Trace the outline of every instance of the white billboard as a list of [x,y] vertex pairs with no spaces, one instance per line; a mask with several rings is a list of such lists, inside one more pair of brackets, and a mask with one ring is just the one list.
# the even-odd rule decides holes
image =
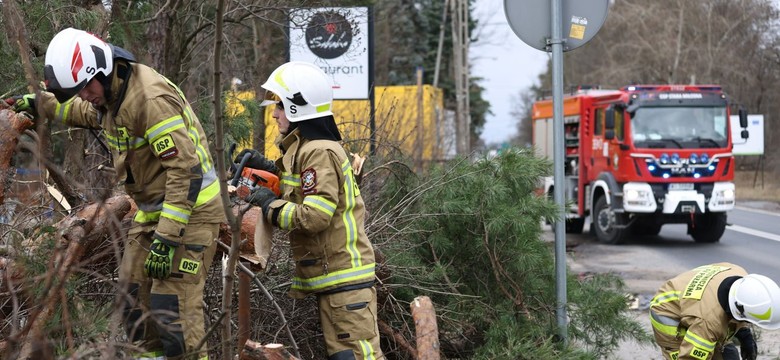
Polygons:
[[735,115],[730,116],[731,132],[733,144],[733,155],[764,155],[764,116],[760,114],[756,115],[748,115],[748,125],[747,129],[749,133],[748,139],[742,139],[741,136],[742,129],[739,123],[739,116]]
[[296,9],[291,14],[289,26],[289,52],[291,61],[303,61],[310,62],[318,66],[331,77],[334,88],[334,99],[369,99],[369,42],[368,7],[330,7],[328,8],[316,8]]

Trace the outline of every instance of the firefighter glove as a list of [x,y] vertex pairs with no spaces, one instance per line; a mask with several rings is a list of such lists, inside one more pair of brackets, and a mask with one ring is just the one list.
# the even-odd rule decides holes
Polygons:
[[34,93],[29,94],[18,95],[4,100],[7,104],[11,106],[12,110],[17,112],[26,111],[33,113],[35,113],[35,99],[36,97]]
[[253,188],[251,193],[244,200],[253,205],[261,207],[263,214],[267,216],[270,204],[275,200],[279,199],[278,198],[275,193],[271,190],[265,187],[259,186]]
[[758,352],[757,345],[750,329],[746,327],[740,329],[736,332],[735,337],[739,340],[740,344],[740,352],[742,360],[756,360]]
[[146,275],[152,278],[163,280],[170,276],[176,246],[173,246],[162,242],[158,239],[155,239],[151,244],[149,253],[144,264],[144,271]]
[[249,153],[251,156],[245,165],[247,167],[261,170],[268,171],[275,174],[278,173],[278,169],[275,165],[274,162],[268,159],[262,154],[258,150],[252,149],[244,149],[238,154],[234,160],[234,163],[240,163],[245,154]]

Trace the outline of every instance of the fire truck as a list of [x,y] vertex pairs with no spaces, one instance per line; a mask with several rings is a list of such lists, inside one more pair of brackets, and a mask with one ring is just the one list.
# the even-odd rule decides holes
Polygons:
[[[707,243],[718,242],[727,225],[727,212],[735,207],[735,187],[733,182],[735,165],[729,124],[730,112],[729,99],[719,85],[630,85],[617,90],[588,89],[575,91],[565,96],[563,102],[563,117],[565,137],[564,190],[567,205],[566,233],[582,233],[586,219],[590,219],[590,231],[603,243],[620,244],[633,235],[657,236],[664,224],[687,224],[688,233],[696,242]],[[534,102],[532,112],[534,146],[540,154],[553,160],[553,103],[551,98]],[[738,112],[743,138],[747,139],[747,112],[740,108]],[[552,197],[554,186],[553,177],[544,178],[544,192]]]

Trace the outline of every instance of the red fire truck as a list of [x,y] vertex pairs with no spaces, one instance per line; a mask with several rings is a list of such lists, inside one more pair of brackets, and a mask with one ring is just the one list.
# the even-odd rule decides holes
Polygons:
[[[582,233],[586,218],[590,219],[590,229],[602,243],[621,244],[631,235],[657,235],[664,224],[676,223],[687,224],[688,232],[696,242],[710,243],[719,241],[727,224],[727,212],[735,206],[735,187],[733,181],[735,167],[729,121],[730,114],[728,98],[719,85],[632,85],[616,90],[587,89],[571,93],[563,99],[565,139],[565,198],[569,206],[566,215],[566,233]],[[534,147],[544,156],[553,159],[553,107],[552,98],[534,102],[532,115]],[[552,197],[554,184],[553,177],[544,180],[544,191]],[[739,109],[740,126],[747,127],[747,111]],[[748,138],[747,130],[742,130],[741,138]]]

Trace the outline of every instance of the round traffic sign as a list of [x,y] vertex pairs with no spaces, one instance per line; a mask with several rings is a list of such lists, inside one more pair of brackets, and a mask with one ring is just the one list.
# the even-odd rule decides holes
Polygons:
[[[552,35],[552,27],[551,0],[504,0],[504,8],[507,19],[514,33],[525,43],[537,49],[544,51],[551,51],[548,42]],[[607,13],[609,0],[560,0],[562,7],[562,19],[563,51],[570,51],[585,44],[594,37],[604,23]]]

